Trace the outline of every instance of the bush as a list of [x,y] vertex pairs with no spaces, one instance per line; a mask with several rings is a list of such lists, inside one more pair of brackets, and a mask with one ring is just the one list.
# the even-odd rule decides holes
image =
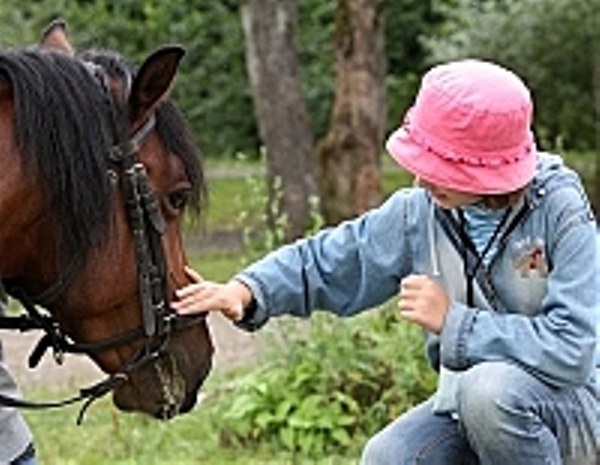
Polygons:
[[232,392],[227,393],[228,406],[224,411],[221,433],[223,445],[249,447],[259,443],[311,457],[332,453],[358,453],[365,439],[413,405],[431,394],[435,385],[435,373],[427,366],[424,355],[421,329],[401,322],[395,316],[395,305],[388,306],[350,320],[343,320],[327,314],[315,314],[308,323],[284,319],[279,328],[280,341],[274,343],[266,356],[266,363],[235,382]]

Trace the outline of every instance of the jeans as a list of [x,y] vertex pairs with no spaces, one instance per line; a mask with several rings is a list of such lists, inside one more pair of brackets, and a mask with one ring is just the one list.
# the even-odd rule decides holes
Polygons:
[[448,414],[433,413],[431,399],[410,410],[371,438],[364,449],[361,465],[476,465],[597,465],[598,455],[596,415],[599,407],[595,395],[584,388],[553,388],[515,365],[499,362],[490,362],[477,365],[464,372],[459,384],[458,407],[458,421]]

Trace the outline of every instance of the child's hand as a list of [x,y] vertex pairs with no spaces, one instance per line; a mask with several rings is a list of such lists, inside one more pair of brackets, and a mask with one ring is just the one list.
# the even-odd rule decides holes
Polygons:
[[432,279],[425,275],[411,275],[402,280],[400,285],[399,300],[398,306],[402,317],[411,322],[418,324],[422,327],[434,333],[439,334],[443,327],[450,303],[448,296],[442,288]]
[[225,316],[234,321],[240,320],[244,315],[244,307],[249,304],[252,298],[251,291],[243,284],[236,281],[232,281],[226,284],[222,284],[203,280],[192,268],[186,268],[186,272],[192,283],[176,291],[176,295],[177,299],[171,303],[171,307],[179,314],[195,314],[210,311],[221,311]]

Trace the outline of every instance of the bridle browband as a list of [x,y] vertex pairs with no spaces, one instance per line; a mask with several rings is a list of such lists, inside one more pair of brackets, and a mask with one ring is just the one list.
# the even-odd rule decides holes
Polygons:
[[[85,401],[78,415],[77,424],[81,423],[85,412],[91,403],[114,389],[127,380],[133,371],[160,358],[172,332],[197,324],[205,318],[206,314],[191,317],[178,315],[168,306],[167,279],[167,266],[161,238],[165,231],[166,225],[153,190],[149,184],[145,167],[138,159],[137,154],[155,127],[156,119],[154,112],[130,137],[121,134],[126,134],[123,118],[119,116],[117,109],[120,102],[115,102],[116,97],[110,89],[107,73],[100,67],[92,63],[85,64],[100,82],[108,98],[115,142],[108,154],[109,161],[115,168],[108,173],[119,180],[124,199],[126,212],[134,243],[143,321],[143,325],[101,341],[84,343],[71,341],[54,318],[40,312],[36,306],[47,306],[57,299],[68,287],[84,262],[84,254],[77,254],[53,284],[38,296],[30,296],[12,280],[4,280],[3,284],[8,294],[20,301],[27,313],[17,316],[0,316],[0,328],[24,331],[35,329],[43,330],[44,334],[29,357],[29,368],[37,366],[44,353],[51,348],[57,363],[62,363],[64,353],[95,354],[144,338],[146,344],[134,357],[116,372],[90,387],[81,389],[77,395],[60,401],[50,402],[34,402],[0,395],[0,405],[27,408],[43,408],[60,407],[81,401]],[[129,91],[131,77],[127,74],[120,98],[123,102]]]

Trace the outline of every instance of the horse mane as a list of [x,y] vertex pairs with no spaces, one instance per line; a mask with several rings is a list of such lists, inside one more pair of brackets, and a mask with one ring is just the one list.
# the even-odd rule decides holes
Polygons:
[[[111,52],[86,53],[75,59],[63,53],[37,48],[7,50],[0,54],[0,76],[8,81],[13,91],[16,143],[22,153],[25,168],[36,170],[51,213],[54,217],[59,231],[61,256],[67,259],[75,254],[85,253],[105,237],[110,225],[112,202],[110,181],[107,171],[109,167],[108,153],[114,142],[114,130],[109,97],[85,61],[90,60],[104,67],[109,75],[121,78],[134,72],[133,67]],[[158,134],[166,149],[181,159],[194,190],[193,205],[197,212],[205,196],[205,183],[198,150],[185,121],[171,102],[165,101],[156,112]],[[127,114],[125,104],[121,103],[116,112]]]

